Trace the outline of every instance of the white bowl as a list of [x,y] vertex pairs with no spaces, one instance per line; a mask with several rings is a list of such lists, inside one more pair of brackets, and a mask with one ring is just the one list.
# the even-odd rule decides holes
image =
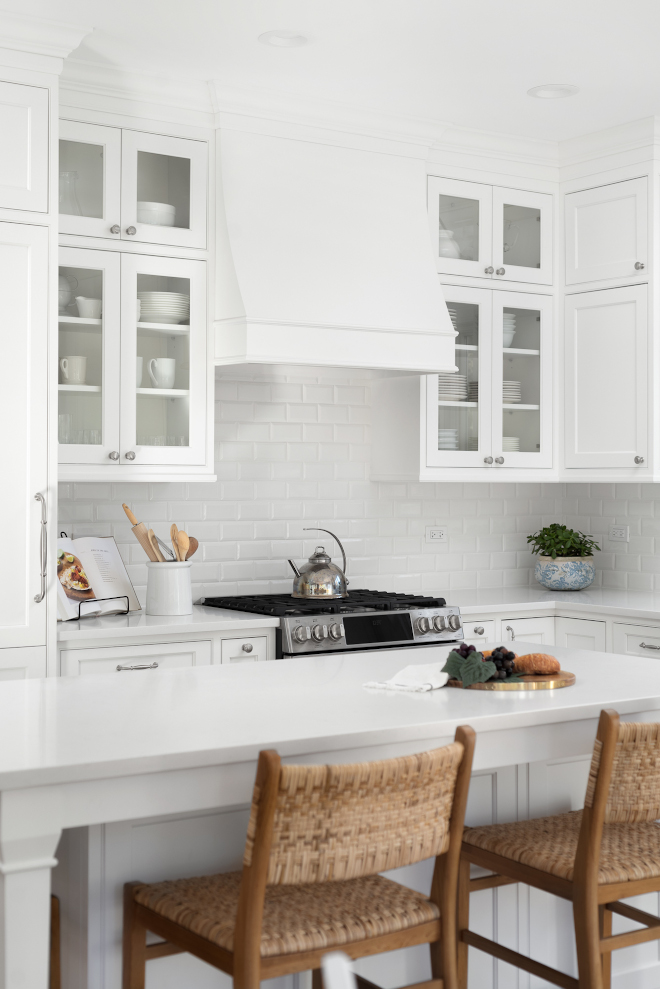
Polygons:
[[137,222],[154,225],[169,226],[174,226],[176,217],[176,208],[167,204],[141,202],[137,202]]
[[516,330],[512,328],[507,328],[505,327],[503,331],[503,344],[505,348],[511,347]]

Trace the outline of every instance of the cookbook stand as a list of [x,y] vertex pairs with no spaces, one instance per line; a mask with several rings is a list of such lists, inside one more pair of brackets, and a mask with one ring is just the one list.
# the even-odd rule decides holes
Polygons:
[[101,615],[92,613],[86,615],[82,614],[81,610],[84,605],[90,605],[90,606],[109,601],[120,600],[125,600],[126,604],[125,611],[109,612],[104,612],[104,614],[128,615],[130,608],[129,595],[121,595],[121,596],[102,598],[96,598],[86,601],[80,601],[79,606],[77,620],[88,617],[99,617]]

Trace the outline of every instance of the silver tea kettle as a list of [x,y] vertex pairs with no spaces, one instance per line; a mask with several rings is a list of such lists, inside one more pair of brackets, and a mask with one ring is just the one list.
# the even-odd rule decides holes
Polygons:
[[333,536],[342,552],[343,562],[343,571],[331,561],[323,546],[318,545],[306,564],[298,568],[290,558],[288,561],[295,575],[292,594],[293,598],[313,598],[333,599],[344,598],[348,596],[347,586],[348,582],[345,575],[347,563],[344,548],[336,535],[328,530],[317,528],[307,528],[303,531],[323,531]]

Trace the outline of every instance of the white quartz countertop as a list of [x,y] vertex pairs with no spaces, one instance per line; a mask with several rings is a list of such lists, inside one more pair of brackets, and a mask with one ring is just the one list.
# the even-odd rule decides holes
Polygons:
[[447,602],[459,607],[463,615],[477,617],[486,612],[515,613],[528,612],[532,614],[547,609],[561,613],[588,613],[660,620],[660,593],[590,587],[579,591],[550,591],[538,585],[531,587],[520,587],[444,592]]
[[147,615],[144,611],[127,615],[118,615],[58,623],[58,638],[60,642],[87,639],[132,639],[136,637],[152,638],[159,635],[171,635],[242,631],[246,629],[279,627],[278,617],[265,616],[198,605],[194,605],[192,616],[159,616]]
[[[427,693],[405,693],[363,688],[366,681],[387,679],[408,663],[442,662],[448,649],[430,646],[411,651],[394,650],[365,654],[352,653],[257,664],[225,665],[134,674],[125,678],[103,675],[5,682],[0,693],[0,790],[254,761],[261,748],[274,747],[286,758],[324,760],[324,754],[374,745],[413,745],[412,752],[447,742],[459,724],[471,724],[478,734],[516,728],[537,730],[556,723],[594,721],[602,707],[614,707],[622,714],[660,711],[660,663],[653,659],[627,657],[567,648],[553,648],[563,667],[577,675],[576,685],[558,690],[495,692],[445,688]],[[531,651],[537,646],[520,642],[516,651]]]

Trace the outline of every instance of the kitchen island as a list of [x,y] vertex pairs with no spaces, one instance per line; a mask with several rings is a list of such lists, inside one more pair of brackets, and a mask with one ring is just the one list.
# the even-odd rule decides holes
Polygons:
[[[410,662],[433,662],[447,650],[421,646],[417,650],[338,655],[248,666],[219,666],[128,677],[100,676],[7,683],[0,693],[0,863],[3,929],[0,945],[0,988],[47,989],[50,881],[61,836],[79,835],[90,826],[117,827],[150,822],[133,848],[129,879],[148,880],[238,867],[259,749],[276,748],[287,761],[315,762],[369,760],[420,751],[450,742],[457,724],[471,724],[478,734],[468,824],[520,818],[580,807],[599,711],[612,706],[627,720],[658,720],[660,709],[660,665],[656,661],[562,648],[553,649],[564,667],[578,676],[574,687],[553,691],[491,692],[442,689],[421,695],[364,689],[365,681],[385,679]],[[572,932],[566,906],[524,887],[506,887],[474,895],[474,928],[569,972],[573,965]],[[89,938],[65,985],[120,989],[120,881],[108,893],[104,922]],[[207,859],[186,848],[185,867],[173,857],[153,871],[161,821],[202,820],[206,814],[221,822],[218,845]],[[360,968],[387,987],[426,978],[427,953],[416,949],[362,962]],[[224,977],[198,962],[192,976],[187,955],[150,962],[149,989],[182,985],[183,971],[190,989],[222,984]],[[619,952],[613,984],[632,989],[660,985],[656,945]],[[509,967],[475,954],[471,983],[481,988],[523,985]],[[79,887],[75,855],[67,854],[65,840],[59,887],[66,895]],[[406,881],[423,888],[430,875],[427,862],[407,870]],[[645,909],[658,912],[656,903],[645,897]]]

